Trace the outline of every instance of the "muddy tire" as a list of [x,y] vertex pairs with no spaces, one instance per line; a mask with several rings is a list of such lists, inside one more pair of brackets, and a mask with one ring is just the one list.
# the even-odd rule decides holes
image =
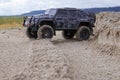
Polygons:
[[27,37],[31,39],[32,38],[36,39],[37,37],[37,32],[35,31],[33,32],[31,27],[27,27],[26,33]]
[[39,28],[37,33],[38,39],[51,39],[53,37],[54,31],[52,27],[48,25],[44,25]]
[[78,30],[76,34],[77,39],[81,41],[82,40],[88,40],[90,36],[91,33],[89,28],[86,26],[81,26]]
[[76,31],[72,30],[66,30],[62,31],[62,36],[66,39],[72,39],[74,36]]

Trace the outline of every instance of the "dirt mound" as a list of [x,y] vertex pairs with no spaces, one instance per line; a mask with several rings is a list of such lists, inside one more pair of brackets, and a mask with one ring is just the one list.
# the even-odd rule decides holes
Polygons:
[[55,46],[51,44],[51,42],[47,40],[43,40],[39,41],[33,41],[32,44],[32,53],[30,53],[28,62],[27,63],[27,67],[21,72],[17,74],[10,79],[7,80],[72,80],[72,78],[70,74],[71,73],[69,69],[69,65],[67,60],[62,51],[58,50],[57,50]]
[[97,39],[96,43],[94,44],[99,47],[96,48],[101,48],[103,52],[107,52],[105,51],[113,53],[116,53],[112,51],[116,51],[116,48],[118,48],[119,50],[120,46],[120,37],[119,39],[120,35],[120,12],[116,13],[118,12],[105,12],[97,14],[97,18],[95,32]]

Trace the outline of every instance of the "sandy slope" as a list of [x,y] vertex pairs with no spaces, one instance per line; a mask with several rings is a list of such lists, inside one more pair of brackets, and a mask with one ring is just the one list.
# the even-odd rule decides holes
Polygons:
[[[72,67],[71,71],[75,73],[71,74],[74,76],[74,80],[119,80],[120,78],[120,57],[119,55],[115,56],[117,55],[108,55],[112,52],[109,53],[109,49],[108,47],[104,47],[104,46],[103,44],[103,48],[106,48],[102,50],[101,47],[102,46],[96,46],[96,41],[94,41],[94,39],[88,41],[84,41],[80,42],[75,40],[61,40],[57,38],[56,37],[53,41],[53,43],[57,48],[62,50],[70,62],[71,67]],[[116,54],[119,54],[119,51],[116,51]],[[102,51],[105,50],[106,50],[106,52]],[[99,45],[98,43],[97,45]],[[94,47],[95,46],[97,47]]]
[[[57,36],[56,36],[51,40],[29,40],[25,35],[25,29],[18,29],[0,30],[0,80],[120,80],[120,56],[119,51],[120,53],[119,46],[119,28],[120,24],[119,13],[99,13],[97,17],[96,27],[94,31],[95,35],[96,36],[92,36],[90,40],[86,41],[77,41],[76,39],[70,40],[66,40],[61,36],[61,32],[57,32]],[[117,27],[113,27],[114,24]],[[117,16],[112,16],[115,15]]]
[[28,60],[28,55],[31,51],[30,47],[31,49],[30,43],[26,37],[25,38],[23,31],[24,33],[23,29],[22,32],[18,29],[11,29],[9,30],[1,30],[0,33],[0,80],[3,80],[16,74],[16,72],[18,72],[22,70],[26,66],[26,62],[24,62]]

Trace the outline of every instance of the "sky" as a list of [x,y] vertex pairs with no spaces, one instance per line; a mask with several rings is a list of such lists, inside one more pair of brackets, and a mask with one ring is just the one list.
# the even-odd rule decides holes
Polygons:
[[65,7],[80,8],[87,8],[102,7],[107,7],[120,6],[120,0],[0,0],[0,15],[17,15],[28,12],[36,10],[44,10],[50,8],[58,8]]

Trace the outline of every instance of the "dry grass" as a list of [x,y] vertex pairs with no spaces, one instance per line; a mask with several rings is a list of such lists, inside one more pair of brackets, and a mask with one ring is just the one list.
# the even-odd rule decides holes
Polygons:
[[0,29],[13,28],[23,27],[22,26],[22,17],[18,17],[12,16],[14,17],[0,17]]

